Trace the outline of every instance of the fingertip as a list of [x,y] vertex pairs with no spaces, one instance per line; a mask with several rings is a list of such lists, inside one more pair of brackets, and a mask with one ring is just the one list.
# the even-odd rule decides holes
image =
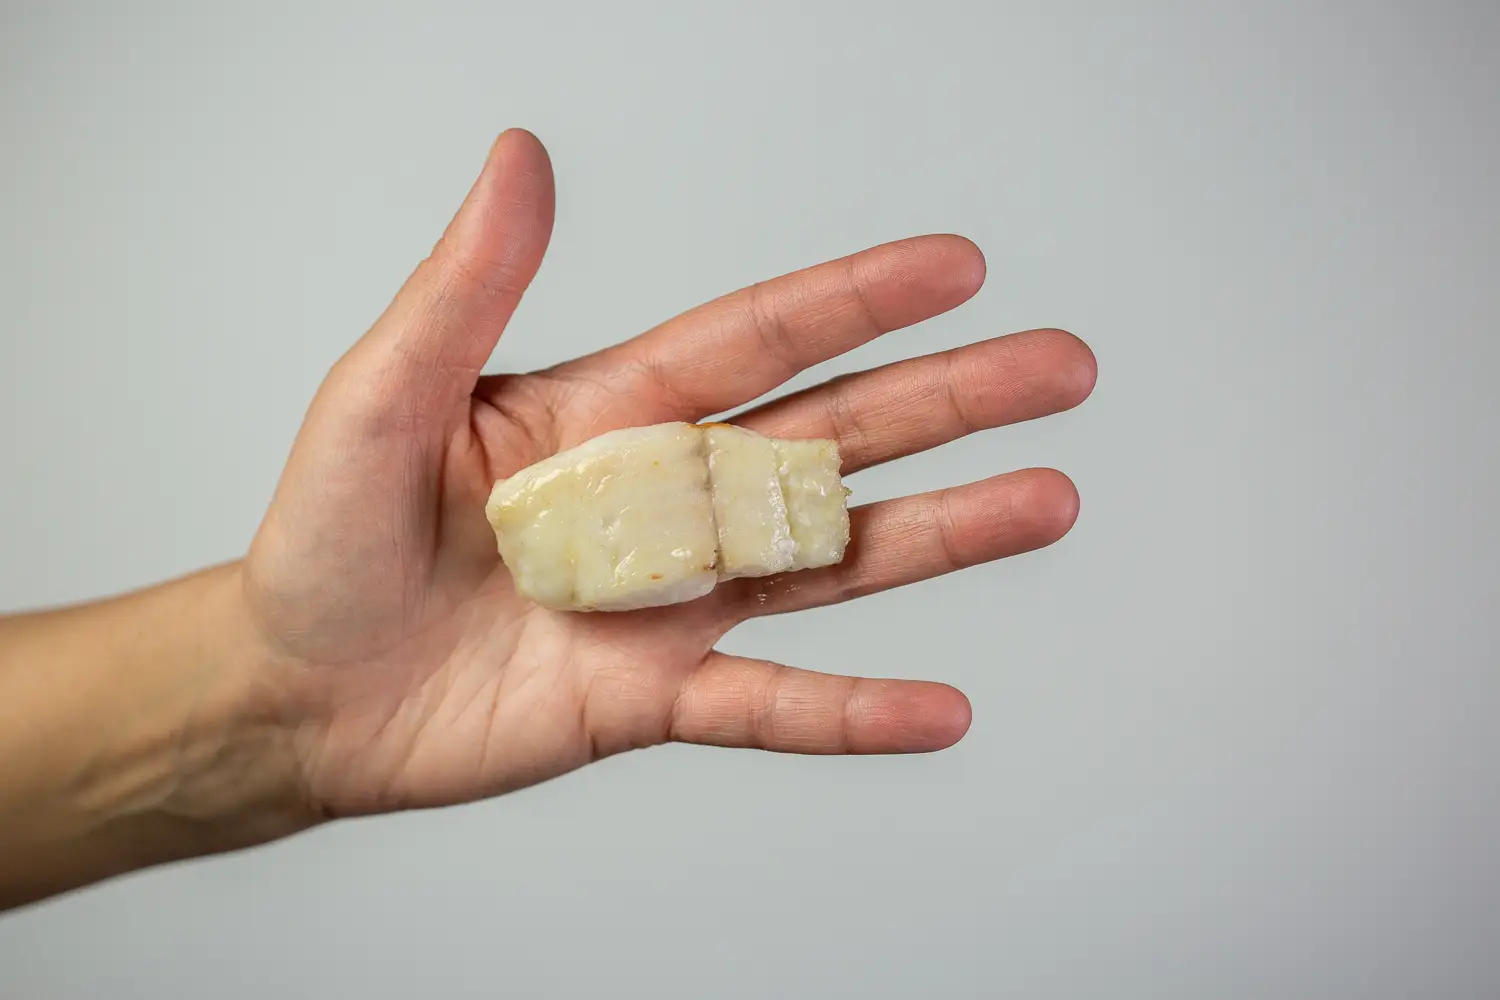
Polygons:
[[959,234],[941,233],[918,238],[918,242],[927,256],[923,263],[931,279],[945,290],[946,308],[956,307],[976,295],[986,280],[987,264],[984,254],[975,242]]
[[962,235],[949,233],[937,236],[944,242],[946,252],[951,259],[949,265],[955,286],[964,292],[964,299],[972,297],[982,288],[987,276],[987,261],[981,248],[972,240]]
[[1040,351],[1045,359],[1049,381],[1057,393],[1056,402],[1064,409],[1075,407],[1087,399],[1095,387],[1098,372],[1096,356],[1087,343],[1071,332],[1058,328],[1042,328],[1015,335],[1018,343],[1025,343]]
[[535,157],[550,162],[550,157],[544,144],[534,133],[524,128],[514,127],[505,130],[496,137],[491,148],[491,158],[497,158],[502,155],[512,156],[516,155]]
[[1029,481],[1024,498],[1016,505],[1026,523],[1027,532],[1042,546],[1049,545],[1063,538],[1075,525],[1080,512],[1081,500],[1078,489],[1069,476],[1055,469],[1035,468],[1023,472]]
[[1073,358],[1072,373],[1074,381],[1073,386],[1075,397],[1074,405],[1079,405],[1089,397],[1097,384],[1098,374],[1098,365],[1097,356],[1088,343],[1073,333],[1065,331],[1057,331],[1070,341],[1070,350]]
[[528,129],[518,126],[512,126],[503,130],[497,137],[496,142],[509,141],[531,141],[540,147],[541,144],[535,133]]
[[527,281],[538,265],[551,233],[555,203],[552,165],[545,148],[534,134],[523,128],[510,128],[500,133],[493,142],[484,167],[443,238],[456,261],[469,267],[475,257],[485,265],[520,264]]
[[524,128],[510,128],[501,133],[493,143],[477,188],[486,189],[487,196],[499,185],[510,185],[518,192],[525,192],[519,200],[536,204],[550,216],[554,195],[553,169],[548,151],[537,136]]
[[972,717],[971,705],[964,694],[948,684],[929,681],[877,682],[877,690],[881,692],[878,703],[871,705],[870,727],[860,749],[865,752],[888,753],[927,753],[947,749],[961,740],[968,730]]
[[932,234],[904,239],[871,248],[849,258],[854,270],[853,278],[861,300],[883,333],[902,328],[954,309],[970,299],[984,282],[985,260],[971,240],[953,234]]
[[944,684],[934,684],[942,692],[931,731],[933,739],[932,750],[945,750],[958,743],[968,732],[972,723],[972,704],[965,694],[957,688]]

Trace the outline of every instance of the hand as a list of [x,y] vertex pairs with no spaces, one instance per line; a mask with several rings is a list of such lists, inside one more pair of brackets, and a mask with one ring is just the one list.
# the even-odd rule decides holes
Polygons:
[[[612,428],[705,417],[745,404],[812,365],[959,305],[979,289],[985,270],[979,250],[959,236],[931,236],[892,243],[751,287],[706,304],[616,347],[533,374],[479,375],[545,253],[553,216],[553,180],[546,152],[530,133],[510,130],[498,139],[476,184],[443,237],[374,326],[330,372],[307,416],[267,517],[239,571],[252,622],[278,664],[304,790],[323,815],[342,815],[462,802],[527,786],[620,751],[674,741],[813,753],[927,752],[953,744],[969,727],[969,704],[945,684],[836,677],[718,653],[714,642],[743,619],[838,602],[1049,544],[1071,528],[1079,503],[1071,483],[1057,471],[1031,470],[855,509],[849,553],[842,564],[789,577],[733,581],[694,603],[627,613],[570,614],[547,611],[516,596],[481,510],[494,480]],[[862,372],[756,407],[736,421],[768,435],[837,438],[847,473],[932,447],[973,431],[1045,415],[1080,403],[1092,389],[1096,369],[1089,349],[1066,332],[1037,330]]]

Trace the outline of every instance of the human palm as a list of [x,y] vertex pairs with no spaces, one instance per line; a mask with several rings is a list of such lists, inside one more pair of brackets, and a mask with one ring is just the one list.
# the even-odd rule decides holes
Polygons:
[[[306,788],[320,810],[337,815],[468,801],[532,784],[619,751],[672,741],[819,753],[925,751],[949,746],[967,730],[970,709],[964,695],[943,684],[836,677],[718,653],[713,646],[732,626],[754,616],[798,610],[868,594],[1050,543],[1065,534],[1077,513],[1077,494],[1060,472],[1029,470],[853,510],[849,551],[841,565],[786,576],[732,581],[694,602],[628,613],[550,612],[515,593],[481,510],[494,480],[612,428],[708,417],[756,399],[806,367],[958,305],[979,289],[985,265],[976,247],[957,236],[930,236],[890,244],[740,290],[599,353],[527,375],[480,375],[546,248],[554,210],[550,163],[535,137],[515,129],[498,139],[478,181],[438,245],[366,336],[333,368],[310,409],[277,492],[242,569],[247,602],[295,695],[295,745]],[[1083,343],[1060,331],[1032,331],[851,375],[753,408],[735,421],[776,437],[835,437],[848,473],[983,429],[1077,405],[1093,387],[1094,359]]]

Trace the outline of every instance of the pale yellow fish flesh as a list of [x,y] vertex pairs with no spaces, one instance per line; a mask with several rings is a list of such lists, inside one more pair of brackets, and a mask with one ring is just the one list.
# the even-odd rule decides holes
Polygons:
[[674,423],[612,431],[537,463],[495,484],[485,510],[502,558],[520,595],[557,610],[620,611],[680,603],[704,596],[722,579],[762,576],[835,564],[842,560],[849,539],[848,492],[840,480],[840,455],[833,440],[775,440],[732,425]]

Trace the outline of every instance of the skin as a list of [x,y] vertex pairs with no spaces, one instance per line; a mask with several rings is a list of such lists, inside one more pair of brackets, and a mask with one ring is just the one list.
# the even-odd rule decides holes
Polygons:
[[[986,269],[979,249],[958,235],[904,239],[755,285],[706,304],[607,350],[534,373],[480,376],[547,247],[554,209],[551,163],[535,136],[515,129],[500,135],[463,207],[383,315],[331,370],[309,410],[264,521],[244,559],[119,598],[0,620],[0,907],[18,905],[144,866],[266,842],[338,817],[454,804],[497,795],[554,777],[612,754],[671,741],[818,754],[928,752],[955,744],[971,724],[967,698],[946,684],[836,676],[715,652],[714,643],[743,620],[852,599],[1054,543],[1074,524],[1079,498],[1062,473],[1036,468],[854,509],[849,554],[840,565],[781,577],[732,581],[694,603],[627,613],[573,614],[546,611],[515,595],[481,510],[493,481],[612,428],[708,417],[759,398],[805,368],[959,305],[979,290]],[[734,421],[771,436],[836,438],[846,474],[975,432],[1064,410],[1086,399],[1097,374],[1091,351],[1070,333],[1039,329],[864,371],[752,408]]]

